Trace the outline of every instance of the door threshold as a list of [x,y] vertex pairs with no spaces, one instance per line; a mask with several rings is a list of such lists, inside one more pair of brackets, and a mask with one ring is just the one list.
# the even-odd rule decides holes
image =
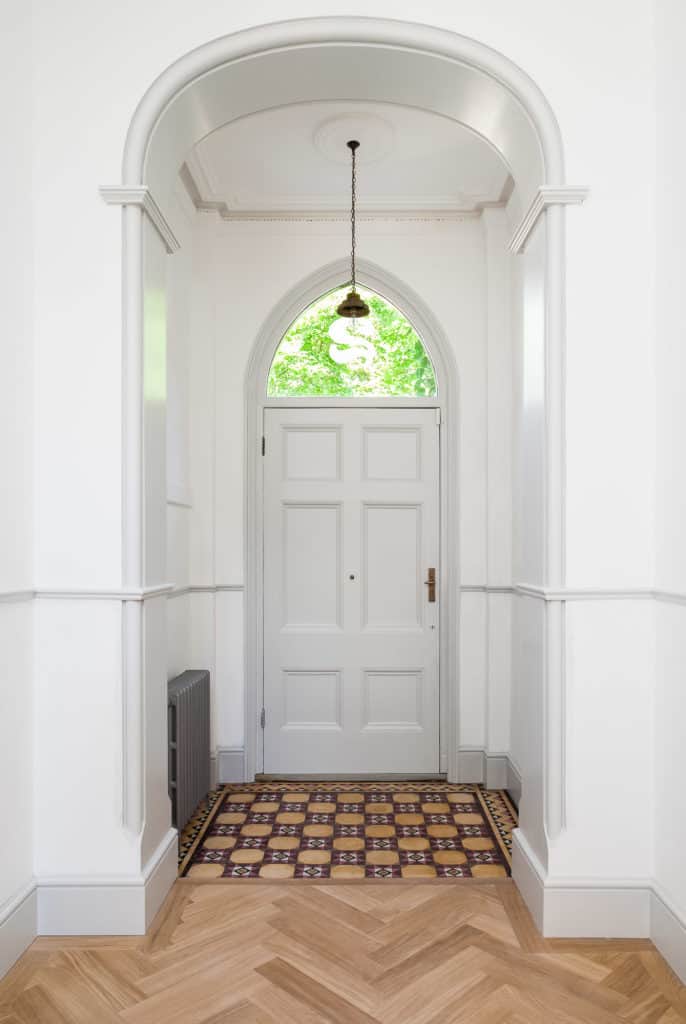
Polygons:
[[259,773],[255,775],[255,782],[289,781],[354,782],[391,782],[430,781],[445,782],[447,778],[447,772],[442,773],[371,773],[367,774],[355,773],[328,773],[306,774]]

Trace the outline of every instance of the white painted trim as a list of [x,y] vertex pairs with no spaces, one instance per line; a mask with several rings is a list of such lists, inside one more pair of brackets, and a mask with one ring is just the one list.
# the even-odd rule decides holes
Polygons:
[[35,598],[53,600],[110,600],[126,602],[144,602],[162,596],[169,595],[173,590],[173,584],[165,583],[147,587],[127,589],[109,588],[68,588],[64,589],[48,587],[38,587],[35,592]]
[[[655,600],[666,603],[686,604],[686,592],[656,590],[649,587],[617,588],[596,586],[553,588],[527,583],[517,583],[513,585],[462,584],[457,588],[461,593],[514,594],[550,602],[620,600]],[[82,599],[136,601],[144,601],[166,594],[170,599],[190,593],[242,592],[246,589],[243,583],[177,585],[166,583],[145,588],[133,589],[40,587],[36,589],[9,591],[0,591],[0,603],[10,603],[30,601],[35,598],[48,599]]]
[[519,807],[521,801],[522,787],[522,781],[521,772],[516,764],[515,764],[509,756],[507,759],[507,769],[506,782],[504,787],[511,796],[516,806]]
[[167,483],[167,504],[182,507],[193,508],[193,497],[191,488],[180,484],[176,484],[168,480]]
[[141,935],[145,933],[177,876],[178,835],[175,829],[170,829],[150,858],[140,874],[128,876],[65,876],[38,878],[38,935]]
[[170,225],[148,187],[144,185],[139,185],[135,187],[113,186],[100,186],[99,191],[102,198],[107,205],[132,206],[140,207],[146,214],[157,231],[169,255],[180,249],[180,243],[176,237]]
[[274,353],[290,324],[310,303],[348,278],[349,266],[345,259],[339,259],[319,269],[293,288],[272,311],[257,336],[246,375],[245,401],[246,475],[246,561],[245,566],[247,599],[245,613],[245,722],[246,778],[250,779],[263,768],[263,732],[258,723],[263,691],[262,618],[263,588],[262,543],[263,517],[261,436],[266,408],[325,406],[439,407],[441,414],[440,472],[441,484],[441,559],[443,570],[439,575],[440,599],[440,769],[445,763],[449,781],[460,780],[458,759],[459,673],[458,645],[454,622],[459,620],[459,532],[458,525],[459,435],[459,379],[453,353],[443,329],[423,302],[409,286],[370,261],[358,260],[358,281],[392,302],[412,323],[429,351],[437,381],[437,396],[429,399],[311,400],[274,399],[266,397],[266,383]]
[[[195,194],[187,184],[186,179],[182,178],[197,212],[206,215],[215,215],[222,221],[233,223],[251,222],[274,223],[343,223],[349,221],[350,211],[343,209],[231,209],[223,200],[204,199],[199,191]],[[423,207],[416,203],[410,208],[378,208],[357,206],[356,217],[359,222],[406,222],[425,223],[458,222],[478,219],[482,216],[483,204],[475,204],[469,208]],[[491,206],[504,207],[505,203],[495,202]],[[190,177],[192,172],[188,169]]]
[[537,927],[545,937],[590,938],[650,938],[678,976],[686,983],[686,915],[680,912],[664,888],[653,878],[613,878],[553,877],[548,874],[519,828],[513,831],[513,878],[531,912]]
[[33,600],[36,595],[35,590],[31,589],[21,589],[23,590],[0,591],[0,603],[16,603],[29,601]]
[[247,781],[245,766],[245,751],[243,747],[218,747],[216,753],[216,784],[239,783]]
[[[143,230],[145,215],[141,207],[129,205],[122,209],[122,437],[122,544],[121,553],[122,583],[129,588],[141,588],[145,581],[144,519],[145,477],[143,450],[144,397],[143,392],[143,325],[144,291]],[[121,740],[122,745],[121,820],[126,832],[137,837],[143,826],[144,785],[142,712],[144,677],[144,655],[142,606],[129,601],[123,605],[122,631]]]
[[527,841],[520,828],[513,831],[513,878],[530,910],[537,926],[544,937],[623,938],[637,938],[648,937],[650,933],[650,901],[652,885],[649,879],[642,878],[620,879],[551,877],[547,873]]
[[[319,222],[344,223],[350,219],[350,212],[344,210],[318,211],[260,210],[224,211],[225,203],[203,202],[198,208],[199,212],[205,213],[216,212],[221,220],[233,223],[242,222],[315,223]],[[425,223],[460,222],[479,219],[482,214],[477,206],[473,208],[456,210],[423,208],[419,213],[401,209],[377,209],[372,207],[356,211],[356,219],[360,222],[406,222]]]
[[474,783],[479,784],[483,782],[485,771],[484,761],[485,759],[484,750],[480,748],[473,749],[463,748],[458,751],[458,778],[461,783]]
[[0,979],[4,976],[33,941],[37,934],[37,883],[32,879],[0,907]]
[[544,881],[546,873],[537,856],[528,843],[523,834],[521,828],[515,828],[512,833],[512,877],[528,908],[538,931],[543,934],[544,914]]
[[526,583],[516,583],[513,588],[516,594],[548,602],[586,601],[609,600],[647,600],[657,597],[657,592],[648,587],[618,588],[586,587],[550,587]]
[[459,588],[462,593],[474,593],[497,594],[510,594],[514,593],[514,589],[512,585],[471,584],[461,584]]
[[146,863],[141,874],[143,879],[144,909],[144,934],[148,930],[171,888],[178,877],[178,833],[176,829],[170,828],[167,833]]
[[653,593],[654,598],[658,601],[668,603],[686,604],[686,592],[667,591],[667,590],[656,589]]
[[486,753],[484,759],[484,784],[486,789],[493,789],[495,790],[507,788],[509,757],[505,754],[492,754]]
[[653,882],[650,904],[650,937],[659,951],[683,983],[686,984],[686,915],[677,911],[674,903],[663,888],[657,882]]
[[196,593],[207,594],[214,594],[224,592],[243,592],[245,588],[244,584],[198,584],[182,585],[174,588],[167,594],[170,599]]
[[515,254],[520,254],[524,251],[527,241],[543,212],[552,206],[579,205],[584,203],[589,194],[589,189],[585,187],[565,186],[552,187],[548,186],[540,186],[530,205],[512,236],[508,246],[509,250]]
[[[191,150],[179,172],[179,179],[186,196],[198,213],[214,214],[222,220],[234,222],[252,221],[269,222],[347,222],[350,217],[349,209],[337,206],[334,202],[322,203],[320,197],[312,196],[302,197],[299,205],[265,208],[232,208],[213,191],[197,150]],[[485,209],[505,208],[513,187],[513,178],[509,177],[500,199],[475,201],[466,207],[449,196],[438,197],[431,202],[419,199],[415,196],[399,197],[385,204],[380,200],[378,206],[360,201],[356,206],[359,221],[410,221],[417,222],[464,221],[479,218]]]
[[0,908],[0,979],[38,935],[144,935],[177,876],[178,833],[170,828],[139,874],[128,876],[61,876],[33,879]]
[[521,792],[521,777],[507,752],[492,752],[480,747],[461,747],[458,756],[460,782],[483,784],[488,789],[510,789],[509,780],[519,781],[513,793],[518,803]]

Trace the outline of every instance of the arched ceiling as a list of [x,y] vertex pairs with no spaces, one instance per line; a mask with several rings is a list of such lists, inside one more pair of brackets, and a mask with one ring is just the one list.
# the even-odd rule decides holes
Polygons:
[[262,111],[228,123],[198,141],[187,156],[185,178],[198,205],[215,207],[228,217],[267,213],[347,213],[350,200],[350,152],[345,143],[351,138],[358,138],[358,205],[361,212],[420,211],[470,211],[508,198],[512,182],[507,167],[493,147],[462,125],[446,117],[417,108],[357,101],[319,101]]
[[[164,204],[174,185],[177,174],[197,143],[231,122],[279,107],[318,103],[353,103],[393,104],[405,108],[417,108],[458,123],[484,139],[498,153],[511,174],[522,203],[527,203],[546,176],[542,144],[527,109],[495,75],[437,53],[382,43],[325,41],[274,49],[242,56],[205,72],[177,92],[165,106],[145,144],[143,179]],[[130,132],[125,163],[125,175],[132,180],[141,172],[136,170],[146,119],[174,73],[173,67],[147,93]],[[315,20],[292,27],[287,24],[272,27],[279,37],[290,32],[319,32]],[[380,23],[379,32],[406,35],[411,27],[398,23]],[[560,172],[554,122],[550,131],[555,174]],[[479,46],[440,33],[437,44],[448,47],[451,39],[480,51]],[[353,26],[344,31],[370,34],[375,21]],[[212,58],[201,49],[189,57],[200,67]],[[535,102],[545,104],[524,75],[523,88],[530,88]],[[216,48],[234,45],[230,36],[213,44]],[[436,32],[412,27],[414,36]],[[240,45],[247,49],[249,41],[240,39]]]

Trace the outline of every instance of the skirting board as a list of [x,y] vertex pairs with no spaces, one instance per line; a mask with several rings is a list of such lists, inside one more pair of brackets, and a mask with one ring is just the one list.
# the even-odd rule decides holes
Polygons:
[[546,937],[579,938],[650,938],[680,979],[686,984],[686,921],[669,906],[665,895],[652,879],[557,879],[549,877],[519,828],[513,831],[513,854],[512,877],[526,903],[539,930]]
[[[487,788],[500,789],[507,788],[512,794],[517,803],[521,794],[521,780],[518,772],[507,754],[491,754],[482,749],[472,748],[460,750],[458,757],[459,782],[468,783],[484,783]],[[212,759],[212,785],[246,782],[244,747],[218,747]]]
[[521,780],[517,771],[507,754],[503,753],[493,754],[479,748],[461,749],[458,756],[459,783],[483,783],[488,789],[510,789],[510,783],[514,783],[516,787],[513,796],[518,803],[521,793]]
[[684,984],[686,984],[686,918],[676,913],[674,909],[668,904],[669,897],[659,886],[653,885],[650,902],[650,936],[656,947]]
[[521,775],[519,771],[509,758],[507,758],[506,779],[506,783],[504,788],[508,791],[517,809],[521,803],[522,783]]
[[37,886],[33,881],[0,908],[0,979],[9,970],[35,938],[37,933]]
[[67,878],[39,880],[38,897],[37,931],[39,935],[142,935],[146,932],[177,876],[177,831],[171,828],[150,859],[140,876],[113,878]]
[[218,747],[216,754],[216,785],[228,783],[241,783],[246,781],[245,762],[245,753],[243,747]]

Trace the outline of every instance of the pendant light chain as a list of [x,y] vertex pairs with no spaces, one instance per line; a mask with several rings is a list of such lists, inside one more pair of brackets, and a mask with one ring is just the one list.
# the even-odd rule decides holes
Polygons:
[[355,319],[369,315],[370,311],[368,306],[356,291],[356,151],[360,144],[355,140],[349,140],[347,145],[351,152],[352,158],[351,187],[351,234],[352,238],[351,251],[351,291],[336,309],[340,317]]
[[355,261],[356,257],[356,154],[357,144],[353,145],[349,143],[352,155],[352,185],[351,192],[352,196],[351,207],[351,233],[352,237],[351,260],[351,285],[353,292],[356,290],[356,265]]

